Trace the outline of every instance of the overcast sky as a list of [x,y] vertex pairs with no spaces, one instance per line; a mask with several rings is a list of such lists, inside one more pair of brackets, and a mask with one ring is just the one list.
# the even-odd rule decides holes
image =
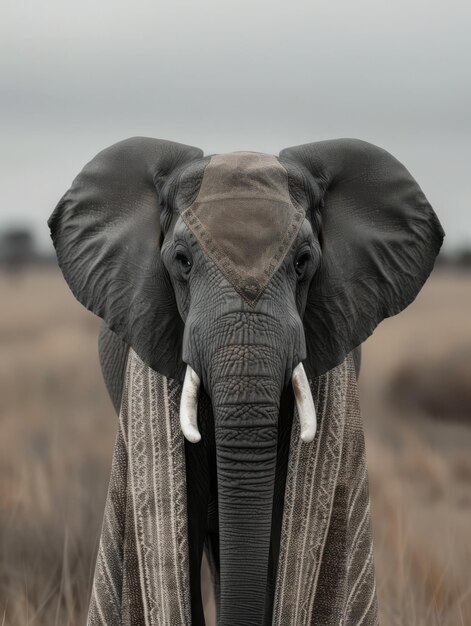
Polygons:
[[471,122],[471,16],[470,3],[456,0],[413,0],[283,1],[173,0],[169,1],[69,0],[3,0],[0,25],[1,155],[0,229],[11,224],[33,225],[43,247],[50,245],[46,219],[79,170],[101,149],[124,138],[138,134],[196,145],[208,153],[250,149],[277,154],[283,147],[327,138],[356,137],[379,145],[394,154],[415,176],[437,213],[446,231],[445,247],[471,243]]

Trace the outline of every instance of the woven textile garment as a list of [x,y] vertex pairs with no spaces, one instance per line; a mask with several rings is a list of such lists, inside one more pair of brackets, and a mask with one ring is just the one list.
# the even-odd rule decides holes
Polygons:
[[[184,454],[184,442],[179,423],[181,384],[152,370],[130,348],[108,493],[89,609],[88,626],[191,626]],[[341,364],[309,382],[318,414],[318,432],[313,443],[301,442],[296,407],[292,429],[279,562],[274,603],[273,626],[370,626],[378,624],[365,450],[353,358],[351,352]]]

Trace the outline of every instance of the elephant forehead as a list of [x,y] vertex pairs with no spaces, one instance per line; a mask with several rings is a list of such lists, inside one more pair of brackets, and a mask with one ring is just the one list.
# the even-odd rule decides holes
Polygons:
[[262,153],[240,151],[213,156],[206,167],[198,194],[193,202],[180,215],[198,240],[205,253],[213,260],[238,292],[249,304],[254,305],[283,260],[294,241],[305,216],[305,210],[293,201],[289,192],[287,172],[275,156]]

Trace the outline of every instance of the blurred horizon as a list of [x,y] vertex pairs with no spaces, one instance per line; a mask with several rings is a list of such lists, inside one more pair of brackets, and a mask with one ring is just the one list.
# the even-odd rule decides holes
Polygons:
[[401,161],[418,181],[445,228],[444,251],[469,245],[471,238],[468,172],[469,163],[471,82],[469,76],[471,6],[458,0],[398,1],[389,6],[367,0],[351,3],[322,0],[313,5],[297,0],[289,3],[273,0],[268,7],[243,1],[220,4],[215,0],[154,2],[139,0],[131,5],[123,0],[76,3],[52,0],[41,3],[5,0],[0,28],[0,117],[3,129],[0,153],[0,229],[30,226],[42,250],[52,250],[46,220],[81,168],[102,149],[127,137],[141,134],[199,146],[206,154],[248,149],[276,154],[286,146],[339,137],[356,137],[381,146]]

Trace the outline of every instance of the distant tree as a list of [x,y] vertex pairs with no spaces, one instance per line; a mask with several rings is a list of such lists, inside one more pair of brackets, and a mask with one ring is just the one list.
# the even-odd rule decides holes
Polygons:
[[471,242],[469,246],[463,245],[461,247],[450,250],[441,250],[436,259],[435,267],[440,267],[453,269],[470,270],[471,268]]
[[36,249],[34,236],[31,230],[27,228],[14,227],[3,231],[0,235],[0,265],[5,269],[11,271],[17,271],[21,269],[26,265],[31,263],[37,260],[38,256]]
[[463,247],[457,251],[456,256],[456,264],[462,268],[471,269],[471,247],[465,248],[467,247]]

